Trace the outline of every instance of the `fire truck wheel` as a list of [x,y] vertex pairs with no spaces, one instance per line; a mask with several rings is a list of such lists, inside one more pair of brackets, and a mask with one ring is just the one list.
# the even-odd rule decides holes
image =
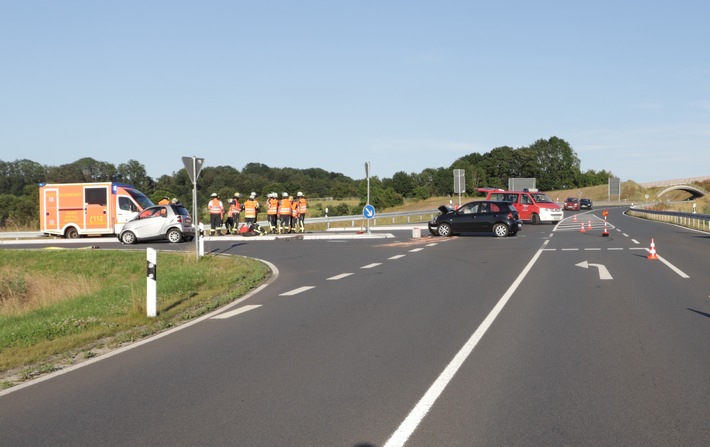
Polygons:
[[76,228],[74,227],[68,227],[65,233],[65,237],[68,239],[77,239],[79,236],[79,234]]

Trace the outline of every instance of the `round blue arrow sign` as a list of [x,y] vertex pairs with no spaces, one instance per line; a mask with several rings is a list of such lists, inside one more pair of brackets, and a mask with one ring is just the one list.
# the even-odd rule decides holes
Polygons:
[[367,204],[363,209],[363,214],[366,219],[372,219],[375,215],[375,209],[373,205]]

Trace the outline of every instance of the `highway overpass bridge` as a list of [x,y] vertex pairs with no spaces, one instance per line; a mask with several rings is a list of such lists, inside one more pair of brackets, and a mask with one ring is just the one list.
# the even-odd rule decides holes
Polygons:
[[693,199],[699,198],[704,196],[708,193],[695,186],[690,185],[690,183],[694,183],[706,181],[710,181],[710,176],[700,176],[702,177],[697,177],[677,179],[653,182],[642,183],[639,185],[646,188],[667,187],[657,194],[658,198],[669,192],[675,190],[682,190],[691,194]]

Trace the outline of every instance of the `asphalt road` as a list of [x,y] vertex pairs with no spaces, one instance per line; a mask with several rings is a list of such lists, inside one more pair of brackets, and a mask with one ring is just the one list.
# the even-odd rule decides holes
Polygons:
[[[626,217],[616,208],[608,216],[608,237],[602,237],[603,221],[598,210],[580,214],[577,223],[569,219],[557,227],[527,225],[517,237],[501,239],[483,235],[412,239],[410,231],[394,232],[396,238],[355,240],[211,240],[207,251],[256,257],[271,262],[279,271],[274,283],[220,315],[103,360],[24,388],[0,394],[0,446],[373,446],[574,445],[705,446],[710,435],[707,418],[710,408],[710,279],[706,271],[710,236],[677,227]],[[647,251],[653,238],[660,260],[649,260]],[[590,221],[593,230],[580,232],[581,223]]]

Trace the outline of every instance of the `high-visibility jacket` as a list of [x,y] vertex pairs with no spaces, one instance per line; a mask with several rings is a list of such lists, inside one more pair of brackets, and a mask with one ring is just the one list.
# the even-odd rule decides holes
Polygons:
[[158,202],[158,205],[165,205],[170,204],[170,200],[166,199],[163,199]]
[[237,200],[233,200],[230,206],[229,211],[229,216],[234,217],[239,215],[241,211],[241,205]]
[[299,208],[297,204],[298,203],[294,203],[292,207],[292,211],[291,214],[292,218],[296,219],[299,215]]
[[244,217],[247,218],[256,218],[257,216],[257,211],[259,207],[259,202],[254,199],[249,198],[244,204]]
[[279,200],[273,197],[268,200],[268,204],[267,215],[276,215],[278,214],[279,204]]
[[292,207],[291,201],[287,198],[285,198],[281,200],[280,205],[280,214],[283,215],[291,215],[291,205]]
[[303,197],[302,197],[298,199],[298,202],[299,214],[305,215],[307,211],[307,200]]
[[223,215],[224,209],[222,202],[217,198],[213,198],[209,203],[209,206],[208,206],[210,214],[218,214]]

